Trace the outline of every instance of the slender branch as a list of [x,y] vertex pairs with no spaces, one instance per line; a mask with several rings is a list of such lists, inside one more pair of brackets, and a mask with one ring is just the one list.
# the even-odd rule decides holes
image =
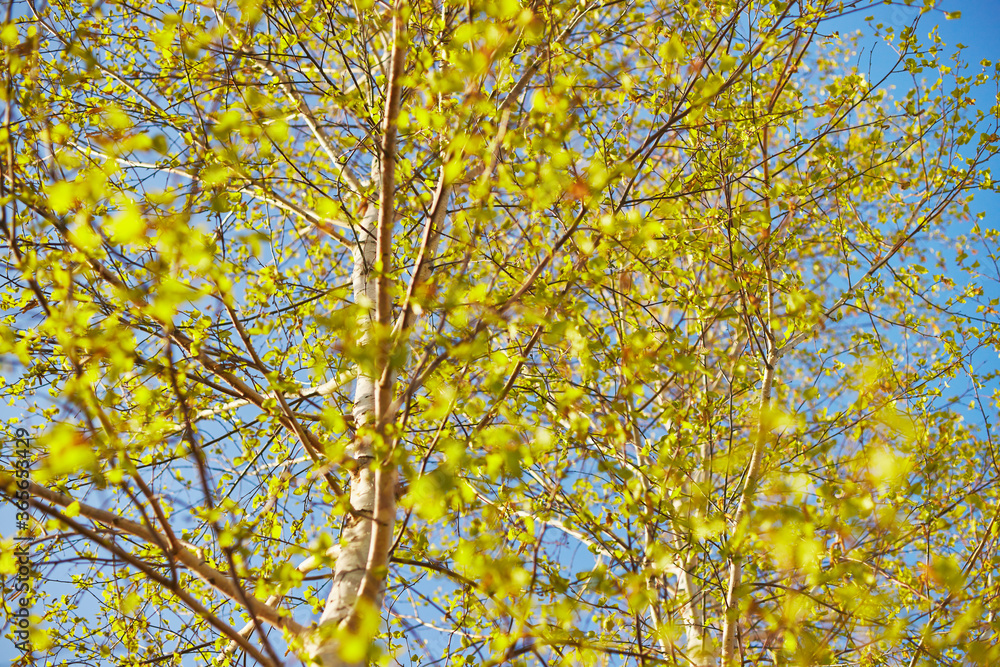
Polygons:
[[[272,392],[264,394],[265,398],[278,398],[279,395],[286,399],[298,399],[327,396],[353,381],[356,374],[352,371],[347,371],[320,385],[304,388],[294,392]],[[238,399],[216,407],[199,411],[192,416],[192,421],[198,421],[211,418],[253,403],[246,399]],[[173,431],[167,433],[175,433],[181,431],[183,427],[178,427]]]
[[[91,520],[158,546],[164,543],[162,538],[155,535],[147,527],[110,512],[80,502],[70,496],[53,491],[34,482],[28,482],[32,506],[63,521],[63,515],[41,499],[58,506],[66,507],[78,502],[79,514]],[[166,557],[181,564],[220,593],[234,601],[238,598],[233,583],[229,577],[209,566],[200,555],[200,549],[183,541],[177,541],[179,549],[173,553],[164,553]],[[276,627],[295,633],[302,631],[302,626],[256,598],[250,597],[246,606],[249,612]],[[15,482],[13,476],[7,473],[0,473],[0,493],[8,494]],[[74,522],[71,527],[81,534],[97,541],[92,535],[98,535],[92,531],[76,530],[83,527]]]
[[104,539],[100,534],[85,527],[54,508],[40,503],[32,504],[47,515],[57,519],[74,531],[110,552],[118,558],[139,570],[148,579],[157,583],[170,592],[189,608],[192,612],[235,642],[251,657],[266,667],[280,667],[280,663],[274,662],[236,632],[234,628],[220,619],[216,614],[204,606],[179,583],[161,575],[140,559],[109,541]]
[[[295,569],[304,575],[322,567],[328,560],[336,560],[339,554],[339,546],[335,545],[327,550],[321,557],[312,555],[303,560]],[[268,597],[264,603],[277,609],[277,605],[279,605],[284,598],[284,594],[276,594]],[[253,620],[244,626],[239,632],[240,636],[249,638],[256,626]],[[223,655],[231,655],[240,645],[233,639],[223,650]]]

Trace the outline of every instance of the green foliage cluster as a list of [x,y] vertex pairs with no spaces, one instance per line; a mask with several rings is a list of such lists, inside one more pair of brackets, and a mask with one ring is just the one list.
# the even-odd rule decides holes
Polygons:
[[[1000,65],[969,62],[920,26],[929,8],[914,9],[915,24],[876,27],[899,58],[880,71],[855,64],[860,36],[834,33],[829,22],[867,4],[853,1],[509,0],[177,0],[9,1],[1,25],[0,229],[6,249],[0,293],[0,392],[34,431],[33,546],[40,575],[73,588],[39,585],[34,658],[48,664],[276,664],[304,659],[338,557],[353,547],[343,525],[368,519],[350,500],[368,469],[400,477],[387,567],[371,557],[366,574],[384,586],[385,600],[337,630],[343,660],[412,665],[997,665],[1000,477],[995,429],[1000,291],[996,230],[969,218],[973,193],[992,189],[1000,109],[974,102]],[[376,378],[392,395],[370,420],[353,389],[358,376]],[[357,259],[370,213],[378,212],[379,260]],[[378,281],[389,310],[355,290],[358,273]],[[6,535],[0,572],[16,570]],[[374,457],[357,456],[357,443],[373,443]]]

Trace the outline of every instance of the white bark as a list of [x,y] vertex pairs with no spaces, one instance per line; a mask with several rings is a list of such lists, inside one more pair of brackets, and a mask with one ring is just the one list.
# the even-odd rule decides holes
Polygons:
[[770,407],[772,387],[777,356],[773,342],[769,338],[767,355],[761,391],[758,421],[754,446],[736,513],[732,521],[730,539],[735,545],[734,552],[730,557],[730,568],[725,607],[725,615],[722,640],[722,667],[740,663],[742,659],[737,650],[738,619],[740,588],[742,584],[743,564],[742,541],[744,528],[742,524],[743,517],[751,511],[757,486],[761,475],[763,451],[767,436],[766,414]]
[[[684,651],[691,667],[706,667],[711,663],[712,652],[707,640],[704,624],[702,587],[694,573],[698,565],[698,560],[691,545],[685,544],[681,535],[686,529],[679,525],[675,525],[672,546],[675,552],[692,554],[684,558],[669,569],[677,579],[675,603],[681,602],[677,609],[682,621],[685,636]],[[693,471],[692,480],[688,487],[689,494],[694,495],[692,484],[704,491],[707,480],[706,466],[708,457],[707,446],[702,445],[699,466]],[[651,608],[651,615],[655,630],[660,631],[664,623],[658,595]],[[653,589],[666,585],[661,576],[654,576],[647,584]],[[698,502],[692,518],[695,522],[702,520],[703,504]],[[647,525],[644,530],[647,551],[655,538]],[[661,647],[665,654],[669,654],[669,648],[661,640]],[[646,461],[639,461],[643,467],[650,464]]]
[[[703,600],[703,592],[701,584],[694,573],[698,565],[698,558],[694,549],[689,547],[690,556],[684,559],[678,568],[678,593],[683,591],[686,599],[679,611],[684,621],[686,642],[685,647],[686,654],[693,667],[707,667],[711,661],[712,653],[704,627]],[[705,493],[708,480],[707,470],[708,458],[708,448],[706,443],[702,443],[699,454],[699,465],[693,474],[692,485],[700,488],[691,495]],[[704,501],[700,497],[694,509],[693,521],[699,522],[704,520]]]
[[[350,489],[350,502],[353,515],[348,517],[343,532],[331,588],[320,622],[320,632],[340,626],[353,611],[366,570],[372,533],[372,518],[375,507],[375,474],[371,464],[373,460],[372,444],[369,439],[355,438],[348,453],[355,463]],[[372,323],[375,317],[376,285],[371,273],[376,257],[376,225],[378,210],[375,203],[369,203],[357,229],[357,242],[353,250],[353,290],[355,303],[363,306],[357,318],[357,344],[362,350],[370,345],[372,336]],[[360,430],[373,420],[375,405],[375,380],[370,368],[359,364],[357,370],[353,415],[356,428]],[[321,637],[306,649],[309,657],[324,667],[342,667],[348,665],[340,659],[337,642]],[[372,172],[377,179],[377,168]]]
[[350,493],[351,513],[346,519],[331,589],[319,626],[319,630],[307,652],[310,658],[323,667],[359,667],[368,661],[364,658],[350,662],[342,658],[339,644],[332,630],[336,629],[358,641],[368,643],[372,638],[365,636],[367,614],[379,614],[383,601],[395,522],[397,469],[390,448],[385,452],[380,445],[388,443],[386,427],[393,418],[391,404],[395,371],[391,364],[391,352],[387,338],[392,322],[392,288],[390,281],[394,211],[397,122],[402,94],[401,82],[407,38],[403,19],[398,11],[393,17],[391,63],[387,84],[380,151],[373,163],[372,174],[377,193],[376,203],[370,202],[358,227],[353,256],[353,285],[355,302],[362,306],[358,319],[358,348],[372,355],[371,363],[366,359],[358,367],[353,414],[357,432],[350,453],[354,460]]
[[[709,445],[704,440],[700,445],[698,458],[690,476],[690,481],[685,483],[685,490],[688,496],[698,500],[691,503],[692,510],[687,526],[681,522],[673,522],[673,537],[669,542],[675,553],[682,556],[668,571],[678,579],[674,591],[676,599],[672,601],[680,617],[684,632],[684,653],[690,667],[707,667],[712,663],[714,651],[705,627],[703,607],[704,603],[704,590],[695,573],[699,564],[699,559],[690,539],[685,540],[684,535],[690,533],[689,526],[704,521],[706,501],[704,495],[707,491],[709,480]],[[652,613],[654,627],[658,632],[663,624],[662,610],[658,609],[660,602],[657,598]],[[662,411],[668,408],[667,402],[662,395],[656,398],[656,403]],[[663,577],[655,577],[649,584],[654,587],[666,585]],[[650,465],[648,461],[639,461],[643,467]],[[647,530],[647,549],[651,538]],[[667,430],[673,429],[672,424],[668,421]]]

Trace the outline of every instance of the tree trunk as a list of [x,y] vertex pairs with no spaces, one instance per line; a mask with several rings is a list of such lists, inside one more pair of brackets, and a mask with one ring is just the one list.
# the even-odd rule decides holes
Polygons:
[[[393,459],[387,427],[393,418],[391,405],[395,372],[391,362],[390,338],[392,307],[390,279],[394,217],[396,139],[406,38],[405,29],[399,10],[393,15],[390,69],[386,91],[380,153],[373,161],[372,177],[377,193],[376,202],[369,202],[359,225],[353,255],[352,279],[355,303],[365,305],[358,318],[358,348],[371,354],[374,364],[359,363],[353,409],[356,434],[350,454],[354,460],[350,494],[351,513],[346,520],[331,590],[319,624],[319,633],[307,654],[323,667],[359,667],[367,663],[368,648],[378,626],[395,523],[397,469]],[[344,657],[342,638],[351,638],[350,657]],[[333,630],[343,633],[339,638]]]
[[[343,531],[331,589],[320,622],[321,632],[338,627],[347,620],[355,606],[364,576],[371,542],[372,523],[375,507],[375,473],[372,464],[374,457],[370,438],[357,437],[348,453],[355,463],[350,486],[350,502],[352,515],[348,517]],[[368,204],[357,230],[357,243],[353,251],[353,291],[355,303],[367,305],[357,318],[357,345],[363,349],[371,344],[372,324],[375,318],[376,286],[371,274],[377,253],[376,233],[377,207],[374,202]],[[353,411],[354,422],[359,431],[373,421],[375,404],[375,379],[369,367],[358,364]],[[337,641],[322,637],[308,649],[308,656],[324,667],[340,667],[348,664],[340,659]]]

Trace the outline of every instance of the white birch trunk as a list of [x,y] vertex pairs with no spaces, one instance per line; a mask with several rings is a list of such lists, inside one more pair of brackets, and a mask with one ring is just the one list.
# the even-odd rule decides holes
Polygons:
[[[694,573],[698,566],[698,557],[691,548],[692,555],[684,559],[678,569],[678,592],[683,591],[686,599],[680,610],[681,615],[684,620],[686,641],[685,646],[686,654],[693,667],[708,667],[711,661],[712,653],[704,627],[703,600],[704,590]],[[703,445],[701,449],[701,464],[694,476],[694,483],[701,487],[702,492],[706,491],[705,485],[707,481],[707,446]],[[699,502],[695,514],[694,521],[703,521],[703,504]]]
[[[350,501],[353,515],[348,517],[342,535],[331,588],[320,622],[320,630],[338,627],[345,622],[354,609],[365,573],[369,554],[373,526],[372,519],[375,508],[375,472],[372,466],[373,459],[372,442],[368,439],[356,438],[348,452],[356,466],[351,478]],[[373,202],[368,204],[357,230],[357,243],[353,250],[353,292],[355,303],[364,305],[357,318],[357,344],[362,350],[371,345],[372,323],[375,319],[376,285],[371,273],[377,254],[376,235],[377,205]],[[375,379],[369,369],[358,365],[353,411],[355,425],[358,430],[372,422],[375,412]],[[323,667],[347,667],[349,663],[340,659],[337,641],[322,637],[307,649],[309,657]],[[371,171],[377,180],[377,167]]]
[[378,197],[368,205],[356,232],[352,277],[355,302],[362,306],[357,323],[358,348],[372,355],[372,363],[359,364],[353,410],[356,434],[350,454],[354,460],[350,492],[351,513],[346,519],[331,589],[317,632],[307,650],[308,657],[322,667],[360,667],[368,662],[363,651],[352,645],[351,655],[362,654],[351,662],[342,657],[340,640],[347,638],[368,648],[371,640],[371,615],[378,617],[382,604],[395,524],[397,468],[390,451],[375,451],[385,438],[387,425],[393,416],[391,406],[394,374],[389,343],[385,338],[391,328],[392,304],[390,280],[394,210],[397,121],[400,107],[406,42],[405,25],[399,12],[394,13],[392,25],[392,44],[379,157],[373,160],[372,175]]
[[[677,579],[674,604],[680,603],[677,611],[681,618],[685,637],[684,652],[690,667],[707,667],[712,663],[713,652],[705,628],[703,608],[703,588],[695,574],[699,561],[691,544],[685,544],[682,535],[687,529],[676,522],[673,527],[674,537],[669,541],[677,554],[690,553],[669,570]],[[709,449],[706,442],[700,446],[697,464],[691,475],[691,481],[685,485],[689,496],[694,496],[693,486],[698,487],[702,493],[707,492]],[[657,599],[651,612],[655,629],[659,631],[663,624],[662,612],[659,608],[661,600]],[[697,503],[693,503],[692,522],[703,521],[705,503],[702,498]],[[655,577],[650,586],[657,587],[666,585],[663,577]],[[646,528],[647,549],[652,539]],[[664,409],[663,398],[657,400],[657,405]],[[668,647],[662,646],[664,653],[669,654]]]

